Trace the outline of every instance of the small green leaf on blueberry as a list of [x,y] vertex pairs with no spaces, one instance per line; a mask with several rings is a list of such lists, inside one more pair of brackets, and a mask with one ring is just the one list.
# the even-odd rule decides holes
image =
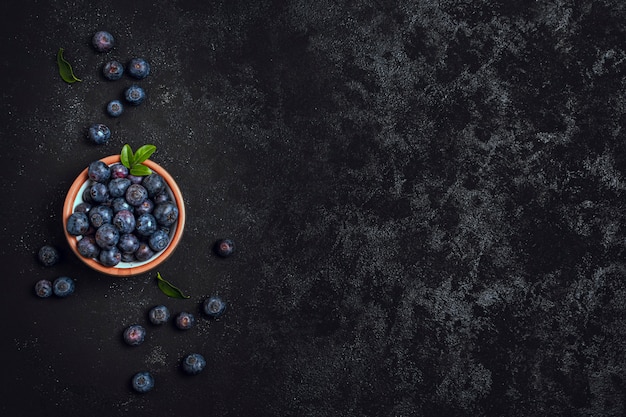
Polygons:
[[134,154],[129,144],[125,144],[122,149],[120,155],[120,159],[122,164],[129,169],[131,175],[138,176],[146,176],[152,174],[152,170],[143,164],[156,150],[156,146],[152,145],[142,145]]

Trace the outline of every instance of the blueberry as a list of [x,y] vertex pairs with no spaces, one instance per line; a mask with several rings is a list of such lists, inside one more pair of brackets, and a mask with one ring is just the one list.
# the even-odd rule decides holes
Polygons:
[[111,178],[126,178],[129,174],[129,170],[127,167],[120,163],[116,163],[110,166],[111,175]]
[[59,253],[56,248],[50,245],[43,245],[38,252],[38,258],[42,265],[48,267],[54,265],[58,262],[60,258]]
[[128,188],[131,184],[130,179],[126,178],[114,178],[108,182],[108,191],[110,196],[114,198],[120,197],[124,196]]
[[92,184],[89,190],[92,201],[96,203],[103,203],[107,201],[110,197],[107,185],[101,182],[97,182]]
[[90,193],[91,185],[88,185],[84,190],[82,194],[82,198],[83,202],[90,203],[88,204],[95,203],[92,198]]
[[170,241],[169,235],[166,231],[162,230],[156,230],[149,238],[148,243],[150,247],[153,251],[158,252],[164,250],[168,245]]
[[84,201],[80,203],[74,208],[75,213],[76,212],[82,212],[88,214],[92,207],[93,206],[89,203]]
[[119,242],[118,240],[117,247],[124,253],[134,253],[138,249],[140,244],[139,240],[135,234],[129,233],[125,233],[120,235]]
[[35,285],[35,292],[38,297],[45,298],[50,297],[53,292],[52,286],[52,282],[48,280],[44,279],[38,281]]
[[92,40],[92,44],[95,49],[99,52],[107,52],[111,50],[114,46],[115,42],[114,38],[110,32],[104,31],[98,31],[93,35]]
[[198,374],[203,370],[206,365],[206,361],[204,357],[197,353],[193,353],[188,355],[183,359],[182,364],[182,368],[184,372],[190,375],[194,375]]
[[114,60],[106,63],[103,68],[103,76],[109,80],[117,80],[121,78],[123,74],[124,70],[123,65],[119,62]]
[[130,174],[126,177],[130,179],[132,184],[141,184],[143,180],[144,177],[142,176],[138,176],[130,175]]
[[146,213],[137,217],[136,222],[136,230],[139,235],[148,237],[154,233],[157,229],[157,223],[155,218],[152,214]]
[[141,262],[146,261],[153,257],[155,253],[152,250],[147,243],[143,242],[142,241],[139,245],[138,249],[136,250],[134,254],[136,259]]
[[89,128],[87,136],[89,140],[96,144],[105,144],[110,139],[111,135],[111,131],[106,125],[102,124],[94,124]]
[[95,258],[99,257],[100,252],[100,248],[97,244],[94,236],[84,236],[77,242],[77,249],[80,254],[84,257],[89,258]]
[[177,315],[177,316],[175,320],[175,323],[178,328],[182,330],[187,330],[193,327],[195,323],[195,318],[193,314],[186,312],[182,312]]
[[111,223],[113,218],[113,212],[112,208],[104,205],[98,205],[89,211],[88,215],[91,225],[96,229],[100,227],[104,224]]
[[160,204],[166,202],[171,201],[170,198],[169,194],[167,192],[164,192],[160,193],[154,197],[153,198],[153,202],[156,204]]
[[217,254],[222,257],[229,257],[234,253],[235,249],[235,244],[233,240],[229,239],[219,239],[215,244],[214,249]]
[[132,346],[136,346],[140,344],[144,341],[146,335],[146,331],[144,327],[138,324],[134,324],[125,329],[123,335],[124,341],[128,344]]
[[80,212],[75,212],[70,215],[67,221],[66,228],[67,231],[70,235],[77,236],[85,234],[89,229],[90,225],[89,220],[87,214]]
[[117,212],[114,217],[112,223],[119,231],[120,233],[125,234],[131,233],[135,228],[136,222],[133,213],[127,210],[122,210]]
[[148,193],[146,189],[140,184],[131,184],[127,189],[125,194],[126,200],[128,203],[134,206],[138,206],[144,202],[148,197]]
[[145,100],[146,96],[144,89],[136,85],[132,85],[126,89],[125,94],[125,98],[128,103],[132,105],[139,105]]
[[130,252],[122,252],[121,261],[121,262],[125,262],[128,263],[136,261],[136,259],[134,253]]
[[178,209],[175,203],[171,202],[165,202],[155,206],[153,214],[159,225],[162,225],[167,227],[173,225],[177,221],[179,213]]
[[107,105],[106,109],[108,114],[113,117],[119,117],[123,112],[123,107],[122,103],[118,100],[111,100]]
[[111,249],[105,249],[101,250],[98,258],[101,264],[108,267],[112,267],[118,265],[121,261],[122,254],[119,249],[114,245]]
[[119,239],[119,232],[117,228],[111,224],[104,224],[97,229],[95,236],[96,242],[100,248],[105,249],[110,249],[118,243]]
[[139,216],[139,215],[147,213],[151,214],[154,208],[154,204],[151,199],[146,199],[146,200],[136,207],[134,213]]
[[53,284],[53,291],[56,296],[61,297],[65,297],[73,293],[75,288],[75,282],[70,278],[65,276],[61,276],[54,280]]
[[111,207],[113,211],[114,214],[118,212],[123,210],[127,210],[131,212],[134,212],[134,207],[129,204],[128,203],[124,197],[117,197],[119,198],[114,198],[111,202]]
[[128,74],[137,79],[144,79],[149,75],[150,71],[150,65],[144,59],[140,58],[132,58],[128,64]]
[[131,381],[133,389],[140,393],[146,393],[154,388],[154,379],[149,372],[139,372],[133,376]]
[[169,320],[170,313],[166,306],[162,305],[159,305],[154,307],[149,311],[148,316],[151,323],[159,325],[163,324]]
[[97,160],[90,163],[88,167],[88,178],[95,182],[105,183],[110,179],[111,175],[111,169],[107,164],[100,160]]
[[226,304],[220,297],[216,296],[211,296],[204,301],[203,306],[203,310],[206,315],[212,318],[217,318],[224,314],[226,308]]
[[164,179],[158,174],[152,172],[152,174],[145,176],[142,183],[143,187],[146,188],[149,197],[153,197],[161,193],[165,190],[166,184]]

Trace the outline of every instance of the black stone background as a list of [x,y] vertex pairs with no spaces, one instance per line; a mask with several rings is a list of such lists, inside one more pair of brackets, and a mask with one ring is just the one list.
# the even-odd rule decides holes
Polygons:
[[[626,189],[626,3],[620,0],[570,1],[441,0],[269,1],[203,0],[25,1],[3,2],[1,161],[3,240],[1,415],[304,416],[617,416],[625,415],[626,371],[625,193]],[[73,256],[64,240],[60,209],[72,179],[91,161],[118,152],[127,141],[135,147],[152,142],[159,148],[152,158],[176,178],[185,198],[188,219],[182,244],[159,272],[192,296],[189,300],[169,300],[156,288],[155,271],[125,280],[94,273]],[[116,120],[105,116],[104,103],[118,97],[130,78],[108,83],[99,74],[107,59],[127,60],[136,55],[148,59],[154,72],[143,82],[149,99]],[[198,312],[198,326],[187,332],[147,325],[147,309],[163,302],[174,312]],[[35,281],[69,275],[77,281],[76,293],[68,299],[39,299],[32,294]],[[214,292],[229,301],[228,314],[215,323],[199,316],[200,301]],[[186,378],[177,367],[182,356],[195,350],[205,355],[209,364],[201,375]],[[108,145],[94,146],[85,139],[86,127],[95,122],[108,122],[114,134]],[[133,393],[128,383],[133,373],[146,369],[156,376],[156,388],[145,396]],[[101,28],[115,34],[119,46],[107,55],[94,52],[88,41]],[[34,253],[47,242],[63,250],[63,262],[47,269],[37,264]],[[125,347],[120,333],[131,323],[146,324],[149,334],[143,346]],[[59,46],[84,82],[68,85],[58,75],[55,58]],[[210,253],[211,243],[227,235],[238,242],[237,256],[223,260]]]

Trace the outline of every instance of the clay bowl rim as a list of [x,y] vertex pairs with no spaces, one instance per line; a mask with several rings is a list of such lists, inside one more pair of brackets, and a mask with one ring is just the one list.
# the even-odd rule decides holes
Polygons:
[[[185,209],[182,194],[177,184],[171,175],[164,168],[152,161],[148,160],[143,163],[154,172],[160,175],[164,179],[172,194],[178,208],[179,214],[174,233],[167,248],[157,254],[157,256],[136,266],[122,268],[117,266],[111,267],[105,266],[93,259],[82,256],[77,249],[77,244],[78,240],[76,236],[70,235],[65,227],[67,220],[74,210],[74,204],[78,196],[79,191],[88,180],[88,168],[85,168],[76,178],[69,189],[64,202],[62,217],[64,233],[67,241],[71,249],[81,261],[91,268],[99,272],[109,275],[121,277],[125,277],[137,275],[150,271],[168,259],[178,245],[182,236],[186,218]],[[120,157],[118,154],[99,159],[108,165],[112,165],[120,162]]]

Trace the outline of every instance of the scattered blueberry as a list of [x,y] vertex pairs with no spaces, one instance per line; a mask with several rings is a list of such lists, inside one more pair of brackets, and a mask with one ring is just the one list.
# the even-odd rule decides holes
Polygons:
[[226,304],[220,297],[216,296],[212,296],[204,301],[203,306],[203,310],[206,315],[212,318],[217,318],[224,314],[226,308]]
[[152,213],[159,225],[166,226],[166,227],[171,226],[177,221],[179,213],[178,209],[175,203],[167,201],[167,202],[161,203],[155,206],[153,213]]
[[137,217],[136,221],[136,225],[135,227],[138,234],[147,237],[153,234],[157,229],[157,223],[155,218],[152,214],[146,213]]
[[99,52],[108,52],[113,48],[115,43],[114,38],[110,32],[104,31],[98,31],[93,35],[92,40],[92,44],[95,49]]
[[111,169],[107,164],[100,160],[97,160],[90,163],[88,167],[88,176],[92,181],[97,182],[104,183],[110,179],[111,175]]
[[121,78],[123,74],[124,70],[123,66],[120,62],[113,60],[115,61],[110,61],[105,64],[103,68],[103,76],[109,80],[117,80]]
[[123,335],[124,341],[128,344],[132,346],[136,346],[142,343],[145,339],[146,331],[144,327],[138,324],[134,324],[125,329]]
[[77,236],[85,234],[89,229],[90,225],[89,220],[87,214],[80,212],[73,212],[69,217],[66,226],[66,230],[70,235]]
[[149,312],[148,316],[151,323],[159,325],[159,324],[163,324],[169,320],[170,313],[167,307],[163,305],[159,305],[152,308]]
[[138,206],[144,202],[148,198],[148,194],[146,189],[140,184],[131,184],[127,189],[125,194],[126,200],[128,203],[134,206]]
[[165,190],[166,185],[165,181],[162,176],[153,172],[152,174],[145,176],[142,182],[142,186],[147,190],[149,197],[153,197],[161,193]]
[[118,243],[119,239],[119,232],[117,228],[111,224],[106,223],[108,224],[104,224],[97,229],[95,235],[96,242],[100,248],[105,249],[110,249],[114,247]]
[[96,144],[104,144],[110,139],[111,135],[111,131],[106,125],[102,124],[94,124],[89,128],[88,133],[88,138]]
[[84,257],[89,258],[98,258],[101,250],[97,244],[94,236],[84,236],[77,242],[77,249],[80,254]]
[[138,249],[136,250],[134,254],[136,259],[141,262],[146,261],[152,257],[156,254],[152,250],[147,243],[143,242],[142,241],[139,245]]
[[100,227],[104,224],[111,223],[113,218],[113,212],[112,208],[104,205],[98,205],[89,211],[88,215],[91,225],[96,229]]
[[107,112],[110,116],[115,117],[119,117],[123,112],[123,107],[122,103],[118,100],[111,100],[107,105]]
[[54,280],[53,284],[53,292],[56,296],[61,297],[65,297],[73,293],[75,288],[75,282],[70,278],[65,276],[61,276]]
[[203,370],[206,365],[206,361],[204,357],[197,353],[193,353],[188,355],[183,359],[182,364],[182,368],[184,372],[190,375],[194,375],[198,374]]
[[193,314],[186,312],[182,312],[177,315],[177,316],[175,320],[175,323],[178,328],[182,330],[186,330],[191,328],[194,326],[195,322],[195,318]]
[[108,184],[108,192],[111,197],[116,198],[124,196],[128,188],[131,184],[130,179],[126,178],[113,178]]
[[169,234],[165,231],[160,229],[151,234],[149,238],[148,243],[150,247],[153,251],[158,252],[164,250],[168,245],[170,241]]
[[53,292],[52,286],[52,282],[48,280],[44,279],[38,281],[35,285],[35,292],[37,296],[42,298],[46,298],[51,296]]
[[139,372],[133,376],[131,382],[132,382],[132,386],[134,390],[140,393],[146,393],[154,388],[154,379],[149,372]]
[[126,89],[125,94],[125,99],[132,105],[139,105],[145,100],[146,96],[144,89],[136,85],[132,85]]
[[144,59],[140,58],[132,58],[128,64],[128,74],[137,79],[144,79],[149,75],[150,71],[150,65]]
[[234,253],[235,249],[235,244],[233,240],[229,239],[219,239],[216,243],[214,248],[217,254],[222,257],[229,257]]
[[139,240],[136,235],[129,233],[125,233],[121,235],[117,245],[123,255],[127,253],[133,254],[133,260],[134,258],[134,254],[139,248],[140,244]]
[[38,258],[42,265],[48,267],[54,265],[58,262],[60,258],[59,253],[56,248],[50,245],[43,245],[38,252]]

